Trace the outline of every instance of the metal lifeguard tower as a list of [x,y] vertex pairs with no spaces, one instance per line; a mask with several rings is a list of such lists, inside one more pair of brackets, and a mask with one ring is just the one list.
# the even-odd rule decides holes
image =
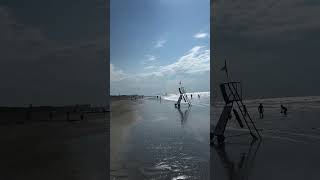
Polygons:
[[180,108],[180,104],[182,99],[184,100],[184,102],[188,103],[189,108],[191,106],[191,102],[186,93],[186,92],[185,88],[181,86],[181,80],[180,82],[180,87],[178,88],[179,92],[179,94],[180,94],[178,99],[176,103],[175,102],[175,107],[178,108]]
[[[210,132],[210,143],[211,141],[212,143],[216,136],[218,143],[223,143],[225,138],[224,134],[227,123],[231,116],[232,111],[234,115],[241,128],[245,128],[246,127],[249,131],[250,135],[255,139],[261,139],[261,136],[252,119],[247,109],[242,100],[242,89],[241,82],[234,81],[230,81],[229,78],[226,61],[224,67],[220,70],[225,70],[228,81],[220,84],[220,88],[222,95],[223,99],[225,103],[223,110],[213,132]],[[239,108],[240,113],[239,115],[238,111],[233,107],[236,106],[238,110]],[[245,123],[245,125],[243,124],[241,118]]]

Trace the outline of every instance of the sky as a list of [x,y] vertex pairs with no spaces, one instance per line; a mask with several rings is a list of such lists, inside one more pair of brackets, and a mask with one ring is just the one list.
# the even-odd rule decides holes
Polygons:
[[227,60],[232,79],[238,81],[242,81],[244,96],[252,98],[279,97],[298,96],[313,96],[320,95],[320,78],[319,71],[320,63],[319,58],[320,36],[320,1],[314,0],[255,0],[257,1],[245,0],[238,1],[230,0],[224,0],[222,1],[214,1],[213,8],[214,18],[212,23],[213,31],[212,39],[214,52],[214,68],[212,76],[215,87],[221,82],[225,80],[223,72],[219,70],[222,66],[226,58]]
[[154,95],[164,93],[177,93],[180,80],[188,91],[210,91],[210,0],[144,0],[110,0],[110,6],[111,11],[110,18],[110,91],[111,95],[126,94],[137,94]]
[[14,0],[1,0],[0,5],[0,81],[1,85],[0,102],[0,106],[28,106],[29,104],[38,105],[56,105],[85,104],[102,105],[106,104],[107,89],[108,89],[106,52],[107,38],[106,24],[107,20],[106,11],[106,2],[103,0],[94,0],[90,1],[84,0],[45,0],[47,1],[37,0],[22,1]]

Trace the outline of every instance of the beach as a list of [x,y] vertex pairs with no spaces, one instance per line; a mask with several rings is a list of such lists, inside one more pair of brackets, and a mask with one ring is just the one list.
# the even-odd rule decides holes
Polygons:
[[[253,118],[258,129],[261,129],[262,141],[251,142],[251,135],[240,135],[247,132],[239,127],[236,121],[233,119],[227,124],[225,146],[211,146],[211,179],[257,179],[261,180],[268,179],[293,179],[291,180],[305,179],[314,180],[319,178],[318,165],[320,158],[319,152],[320,150],[320,97],[315,96],[311,97],[294,97],[280,98],[256,99],[244,101],[250,114]],[[222,110],[222,103],[217,103],[212,109],[211,129],[213,130]],[[264,118],[260,120],[257,107],[261,102],[264,107]],[[280,105],[282,104],[288,108],[288,115],[280,114]]]
[[12,180],[25,179],[42,180],[71,179],[106,179],[109,165],[106,161],[108,153],[107,145],[108,141],[108,113],[90,113],[86,115],[84,120],[79,119],[79,114],[74,113],[70,121],[66,121],[65,117],[50,121],[47,116],[48,112],[42,115],[34,113],[35,121],[25,121],[24,117],[26,113],[22,113],[13,112],[14,116],[8,113],[0,112],[2,122],[9,122],[4,119],[10,117],[13,122],[0,124],[0,143],[1,141],[0,155],[1,159],[0,164],[1,173],[0,174],[0,179]]
[[[160,179],[209,179],[209,161],[210,157],[209,134],[209,97],[206,104],[194,97],[194,104],[189,108],[187,104],[182,104],[180,109],[174,108],[174,101],[166,97],[162,98],[150,97],[138,98],[132,101],[130,98],[124,99],[113,99],[111,105],[111,142],[110,146],[111,150],[110,175],[111,179]],[[204,102],[206,97],[203,97]]]

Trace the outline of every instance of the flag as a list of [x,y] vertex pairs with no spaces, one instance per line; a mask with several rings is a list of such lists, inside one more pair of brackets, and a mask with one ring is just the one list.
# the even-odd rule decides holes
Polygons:
[[228,71],[227,67],[226,58],[225,61],[224,65],[221,69],[221,71],[225,71],[228,78]]

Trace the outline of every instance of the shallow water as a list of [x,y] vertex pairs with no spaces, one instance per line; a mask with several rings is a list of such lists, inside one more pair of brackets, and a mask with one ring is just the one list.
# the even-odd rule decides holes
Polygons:
[[175,108],[172,101],[163,100],[161,101],[155,98],[146,100],[135,107],[139,113],[141,120],[135,122],[130,129],[130,138],[128,138],[127,162],[127,166],[129,173],[129,179],[209,179],[209,160],[210,156],[209,137],[209,106],[193,106],[189,109],[187,105],[182,105],[180,110]]
[[[293,97],[289,98],[275,98],[244,101],[250,114],[256,123],[258,129],[262,128],[262,141],[250,144],[251,138],[249,135],[239,135],[246,131],[242,130],[235,120],[231,119],[227,127],[226,134],[227,138],[224,147],[211,147],[211,179],[294,179],[318,179],[320,175],[317,164],[320,162],[320,123],[319,119],[320,115],[319,97]],[[213,107],[212,118],[212,130],[216,123],[222,110],[221,104]],[[257,108],[260,102],[264,105],[265,110],[263,119],[259,119]],[[281,103],[288,108],[288,114],[285,116],[279,112]]]

